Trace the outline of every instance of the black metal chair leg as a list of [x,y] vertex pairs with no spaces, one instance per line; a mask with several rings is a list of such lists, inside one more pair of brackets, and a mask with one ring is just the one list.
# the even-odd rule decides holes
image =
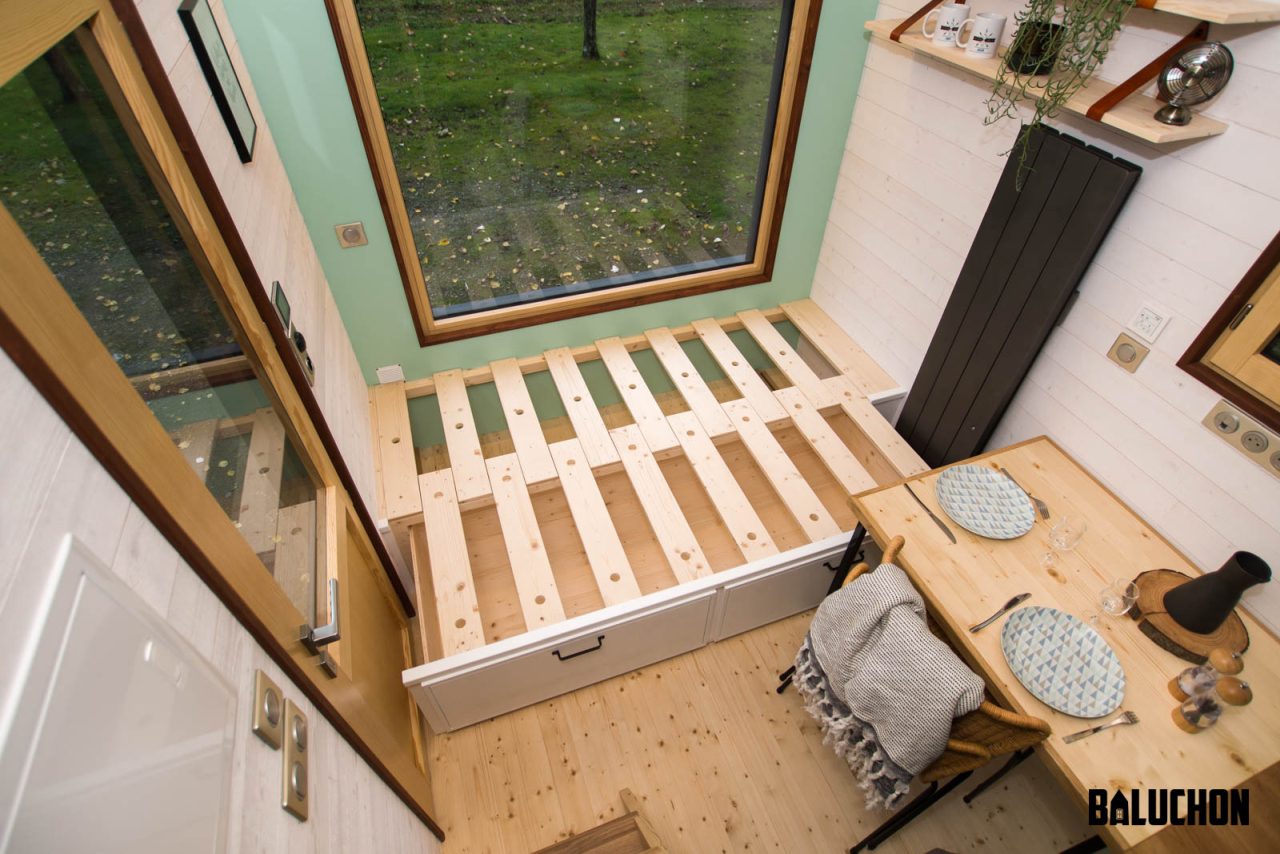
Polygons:
[[1099,835],[1095,835],[1065,850],[1060,854],[1093,854],[1096,852],[1103,851],[1107,847]]
[[843,582],[849,571],[856,562],[867,532],[864,526],[860,522],[854,529],[849,543],[837,567],[832,567],[827,563],[827,567],[834,570],[834,576],[828,590],[827,595],[830,595],[840,589]]
[[963,801],[967,804],[972,803],[973,800],[1033,754],[1033,748],[1025,748],[1012,754],[1006,763],[997,771],[964,796]]
[[850,854],[857,854],[864,849],[874,849],[916,818],[931,806],[964,782],[973,772],[968,771],[955,776],[940,788],[936,781],[901,810],[887,821],[850,849]]
[[780,683],[775,692],[781,695],[791,683],[797,669],[792,665],[778,675]]

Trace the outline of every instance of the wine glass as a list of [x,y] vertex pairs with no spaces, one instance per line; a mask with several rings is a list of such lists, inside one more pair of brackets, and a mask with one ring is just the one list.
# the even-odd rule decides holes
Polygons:
[[1076,515],[1065,515],[1051,529],[1049,539],[1051,550],[1045,552],[1040,561],[1041,567],[1047,570],[1055,567],[1059,561],[1055,552],[1065,552],[1074,549],[1082,539],[1087,529],[1087,524],[1083,517]]
[[1098,623],[1103,613],[1113,617],[1119,617],[1129,612],[1137,600],[1139,591],[1135,582],[1119,579],[1112,582],[1100,591],[1097,602],[1102,612],[1093,612],[1089,618],[1092,623]]

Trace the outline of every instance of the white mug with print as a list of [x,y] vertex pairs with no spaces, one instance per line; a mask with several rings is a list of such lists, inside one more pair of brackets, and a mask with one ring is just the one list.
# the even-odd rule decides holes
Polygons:
[[[921,30],[922,34],[933,41],[935,45],[946,46],[955,44],[957,35],[961,26],[965,21],[970,10],[970,6],[948,2],[926,14],[923,20]],[[931,19],[935,19],[933,32],[929,31]]]
[[[1007,16],[995,13],[983,12],[962,22],[955,36],[956,45],[965,49],[967,55],[977,58],[995,57]],[[969,26],[967,34],[964,29]]]

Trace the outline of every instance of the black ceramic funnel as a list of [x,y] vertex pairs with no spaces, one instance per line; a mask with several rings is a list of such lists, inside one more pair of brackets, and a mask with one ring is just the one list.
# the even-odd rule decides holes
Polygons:
[[1164,605],[1167,612],[1180,626],[1198,634],[1210,634],[1223,624],[1238,603],[1244,590],[1257,584],[1268,582],[1271,578],[1271,567],[1257,555],[1244,551],[1238,551],[1216,571],[1198,577],[1167,592],[1164,597]]

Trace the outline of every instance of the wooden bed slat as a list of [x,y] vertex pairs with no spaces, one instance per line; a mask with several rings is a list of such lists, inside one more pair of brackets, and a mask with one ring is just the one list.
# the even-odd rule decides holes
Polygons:
[[545,352],[546,364],[589,463],[593,469],[617,463],[620,458],[571,351],[566,348],[557,348]]
[[611,521],[607,507],[581,445],[576,438],[550,444],[549,449],[560,478],[560,483],[601,596],[606,606],[615,605],[640,596],[641,592],[625,550]]
[[733,425],[710,389],[670,330],[664,327],[649,330],[644,333],[652,350],[706,432],[713,438],[733,433]]
[[597,341],[596,346],[603,362],[629,411],[633,417],[651,451],[661,452],[677,448],[677,440],[664,414],[631,357],[619,338],[613,337]]
[[382,478],[383,509],[389,520],[422,513],[422,508],[417,478],[418,471],[404,382],[394,382],[373,386],[370,392],[377,431],[375,441]]
[[259,410],[254,414],[247,455],[240,499],[240,511],[236,519],[241,533],[257,553],[269,552],[274,549],[279,511],[280,489],[286,438],[284,425],[271,408]]
[[834,431],[805,393],[796,388],[776,390],[775,395],[788,411],[796,428],[845,491],[853,496],[878,485],[849,448]]
[[693,412],[670,415],[669,419],[687,459],[745,559],[749,561],[776,554],[778,550],[765,526],[713,442]]
[[173,438],[176,445],[201,480],[205,481],[210,465],[210,456],[218,427],[218,419],[209,419],[203,421],[187,424],[175,431]]
[[527,630],[565,620],[565,615],[554,575],[534,510],[517,457],[514,453],[490,458],[486,463],[499,521]]
[[717,322],[711,319],[693,321],[693,327],[722,370],[743,396],[768,424],[787,419],[787,414],[773,396],[772,392]]
[[837,398],[813,370],[759,310],[752,309],[737,313],[744,327],[791,383],[800,390],[821,410],[839,405]]
[[804,532],[812,542],[841,533],[838,525],[752,406],[746,400],[735,400],[722,405],[733,421],[746,448]]
[[830,385],[840,387],[839,398],[843,411],[867,438],[869,447],[886,461],[899,478],[905,479],[929,470],[929,466],[862,393],[852,379],[843,376],[825,380]]
[[556,478],[556,468],[548,450],[545,437],[517,360],[513,359],[504,359],[490,363],[494,384],[502,405],[507,425],[526,483],[535,484]]
[[811,300],[805,299],[781,304],[782,308],[787,317],[801,333],[836,370],[848,377],[863,394],[871,394],[897,388],[899,384],[839,327],[828,315]]
[[455,369],[435,374],[437,400],[440,410],[447,448],[458,500],[463,503],[487,497],[492,493],[468,395],[461,370]]
[[610,431],[629,479],[677,580],[682,583],[711,574],[712,570],[679,506],[657,462],[645,444],[639,429],[634,425],[627,425]]
[[453,475],[449,468],[422,474],[419,479],[425,526],[425,535],[433,589],[427,592],[416,576],[420,607],[432,607],[428,597],[433,593],[434,606],[439,618],[442,650],[446,656],[484,645],[485,641]]

